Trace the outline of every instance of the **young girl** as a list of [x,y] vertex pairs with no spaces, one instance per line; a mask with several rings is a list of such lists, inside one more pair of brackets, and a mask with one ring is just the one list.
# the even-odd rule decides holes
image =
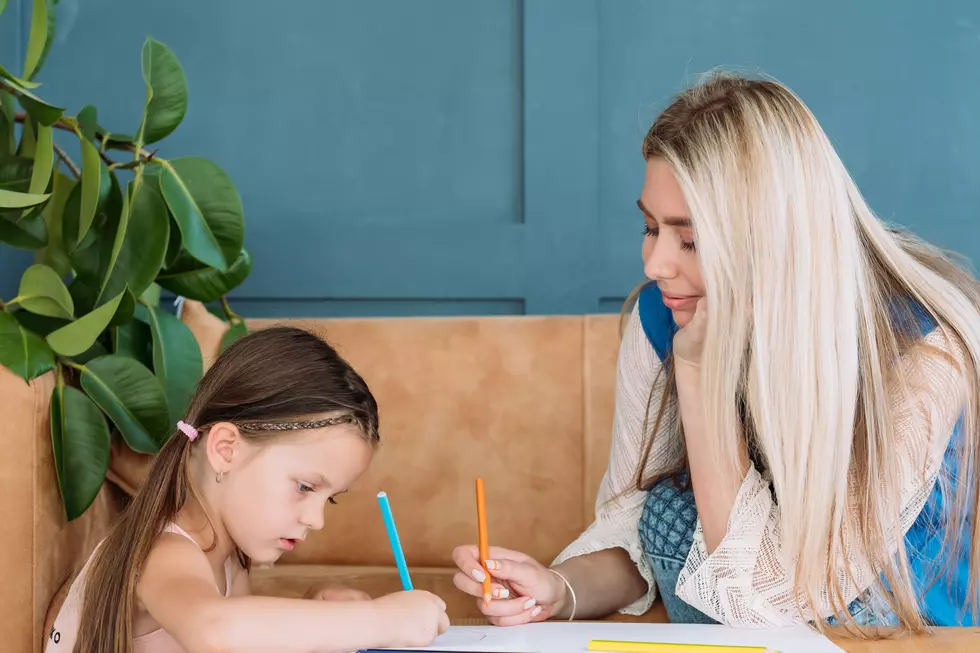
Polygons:
[[[793,93],[777,83],[717,74],[685,92],[659,117],[642,143],[647,175],[638,205],[644,222],[642,255],[649,284],[640,291],[621,342],[611,460],[601,485],[595,522],[547,568],[517,552],[497,549],[487,565],[506,597],[483,610],[497,624],[506,625],[550,618],[596,618],[617,611],[638,615],[649,608],[658,587],[672,622],[716,622],[745,627],[775,627],[794,623],[841,624],[868,635],[873,624],[899,624],[918,632],[935,625],[975,624],[979,556],[977,472],[980,414],[980,285],[945,253],[903,231],[886,227],[872,214],[813,115]],[[482,577],[475,546],[458,547],[456,586],[477,597]]]
[[277,652],[346,651],[367,647],[425,646],[448,627],[444,601],[426,592],[412,591],[366,601],[350,591],[313,588],[308,596],[326,600],[303,600],[250,596],[249,564],[273,562],[323,525],[325,506],[347,490],[367,468],[379,439],[377,404],[362,378],[323,339],[296,328],[279,327],[255,332],[232,344],[205,374],[184,420],[156,458],[145,484],[75,579],[46,644],[47,653],[161,653],[229,651]]

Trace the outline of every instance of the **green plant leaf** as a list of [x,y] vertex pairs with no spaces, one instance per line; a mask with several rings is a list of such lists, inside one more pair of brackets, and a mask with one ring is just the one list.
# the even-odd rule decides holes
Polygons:
[[12,123],[15,121],[15,111],[13,97],[10,93],[5,90],[0,90],[0,112],[6,119]]
[[[126,286],[134,295],[139,296],[153,283],[163,264],[169,237],[170,224],[165,204],[158,191],[152,184],[141,182],[138,174],[130,183],[123,198],[123,209],[120,213],[118,223],[113,227],[110,215],[100,247],[100,261],[106,264],[100,270],[102,281],[99,298],[110,297]],[[113,238],[110,242],[109,233]]]
[[0,88],[0,157],[9,154],[14,154],[16,150],[16,142],[14,130],[15,120],[15,114],[12,96],[6,91]]
[[19,91],[23,89],[33,89],[39,87],[41,84],[19,78],[13,75],[0,64],[0,78],[7,79],[14,88]]
[[80,246],[78,237],[80,225],[81,207],[81,183],[79,179],[73,183],[65,199],[62,221],[62,239],[67,249],[70,254],[86,248]]
[[23,121],[21,139],[17,151],[17,155],[26,158],[33,160],[35,154],[36,146],[35,126],[33,120],[30,119]]
[[19,214],[5,214],[0,211],[0,241],[19,249],[36,250],[43,248],[47,242],[47,235],[44,220],[39,217],[25,219],[15,222],[20,216]]
[[76,243],[81,241],[89,229],[95,216],[98,206],[103,185],[104,175],[108,175],[108,170],[102,161],[96,146],[89,139],[81,138],[82,160],[81,191],[79,215],[79,223]]
[[48,43],[49,33],[49,27],[48,4],[47,0],[34,0],[29,36],[23,75],[24,79],[31,80],[39,68]]
[[[80,312],[97,305],[102,282],[107,274],[118,225],[120,221],[123,208],[123,196],[115,175],[106,171],[104,180],[107,191],[99,205],[97,213],[90,229],[80,243],[74,245],[79,222],[81,191],[80,183],[76,184],[69,194],[64,211],[63,227],[64,231],[62,238],[69,253],[72,267],[78,276],[75,281],[84,286],[78,294],[73,288],[74,282],[68,288],[76,298],[76,307]],[[78,302],[79,293],[84,297],[84,301]]]
[[155,283],[152,283],[143,293],[140,298],[141,301],[155,307],[159,306],[162,288]]
[[0,209],[16,209],[32,207],[42,204],[50,198],[50,194],[46,193],[35,194],[31,193],[23,193],[0,189]]
[[45,45],[38,63],[33,74],[36,76],[43,66],[54,42],[57,24],[57,12],[55,7],[61,0],[45,0],[47,7],[47,32]]
[[[174,265],[181,253],[182,241],[179,226],[172,216],[169,216],[170,222],[170,236],[164,264],[166,269]],[[198,263],[197,267],[201,267]]]
[[22,276],[18,293],[20,299],[19,304],[28,311],[42,315],[52,317],[74,319],[74,306],[72,298],[61,278],[56,271],[45,265],[36,264],[29,267]]
[[230,345],[240,338],[248,334],[249,332],[245,322],[237,321],[232,323],[221,339],[220,348],[220,352],[224,352]]
[[206,303],[216,301],[242,283],[252,270],[252,260],[248,251],[243,249],[239,257],[227,272],[205,267],[199,268],[166,270],[157,277],[157,283],[165,289],[175,294]]
[[51,126],[38,125],[36,148],[30,184],[28,193],[38,195],[45,193],[48,188],[52,173],[54,157],[53,142],[53,130]]
[[29,115],[43,125],[52,125],[60,119],[64,112],[64,108],[49,104],[26,89],[19,89],[19,94],[18,99],[21,105]]
[[145,108],[137,136],[137,142],[140,148],[144,145],[154,143],[168,136],[181,122],[186,112],[187,104],[187,91],[185,74],[176,56],[167,46],[151,38],[147,38],[143,45],[141,58],[142,72],[147,88]]
[[[126,289],[121,300],[116,312],[110,322],[108,326],[113,327],[128,323],[133,320],[136,303],[136,299],[132,292]],[[111,347],[111,339],[110,337],[109,344]]]
[[[135,308],[137,304],[136,297],[127,288],[115,314],[110,322],[109,327],[115,327],[124,324],[130,323],[134,318]],[[111,333],[110,335],[109,345],[111,346]]]
[[53,268],[63,277],[67,276],[71,271],[71,260],[63,239],[63,233],[64,211],[67,198],[76,183],[72,178],[60,173],[56,167],[54,174],[52,186],[52,197],[44,207],[42,211],[42,217],[46,226],[48,236],[47,244],[39,254],[37,261]]
[[[99,248],[94,242],[86,247],[80,247],[69,254],[70,263],[78,278],[84,279],[85,284],[91,288],[90,298],[92,307],[97,299],[100,284],[99,263]],[[86,303],[81,303],[78,307],[84,307]]]
[[110,434],[104,415],[97,405],[82,392],[74,387],[64,385],[61,379],[52,392],[50,407],[51,437],[58,482],[65,508],[67,520],[71,521],[82,515],[95,499],[102,485],[109,462],[110,452]]
[[[98,281],[92,277],[78,276],[67,286],[75,302],[76,314],[82,314],[91,311],[101,303],[97,301]],[[135,299],[131,292],[127,291],[123,293],[117,308],[106,328],[126,323],[132,320],[135,308]],[[111,338],[106,344],[107,348],[111,348]]]
[[213,162],[197,157],[185,157],[165,163],[160,173],[160,186],[167,204],[181,231],[183,248],[198,260],[214,268],[224,271],[233,264],[241,251],[244,239],[244,217],[240,196],[227,174]]
[[99,130],[97,112],[96,106],[91,105],[87,105],[80,111],[76,117],[80,130],[85,138],[95,143]]
[[[118,180],[115,175],[111,175],[111,202],[107,202],[103,208],[101,225],[97,222],[95,229],[91,229],[85,239],[79,245],[79,251],[73,253],[72,259],[76,266],[86,277],[86,283],[92,285],[94,291],[93,302],[97,300],[103,286],[103,281],[108,278],[116,243],[116,237],[120,225],[126,220],[129,213],[129,193],[120,190]],[[91,239],[91,243],[85,243]]]
[[6,8],[7,2],[7,0],[0,0],[0,15],[2,15]]
[[55,357],[54,353],[45,341],[39,336],[26,329],[10,313],[0,311],[0,364],[19,376],[27,382],[55,368]]
[[184,416],[203,372],[203,363],[200,347],[189,327],[171,314],[159,309],[140,306],[145,308],[153,339],[153,371],[165,390],[170,410],[170,421],[173,425]]
[[109,141],[107,148],[112,148],[119,149],[119,146],[126,146],[135,145],[136,139],[132,136],[107,131],[103,129],[99,132],[102,134],[103,139]]
[[[68,284],[69,291],[73,298],[76,310],[76,314],[83,315],[92,311],[96,306],[96,299],[98,292],[98,280],[96,276],[79,271],[78,275]],[[74,261],[79,258],[79,254],[77,251],[71,259]]]
[[[138,319],[134,319],[128,323],[120,325],[112,329],[113,345],[113,353],[131,358],[139,362],[148,368],[153,368],[152,337],[150,328],[145,322]],[[145,316],[146,308],[138,304],[135,309],[138,316],[141,308]]]
[[103,334],[90,348],[78,355],[71,357],[72,361],[78,364],[83,365],[94,359],[110,354],[110,349],[100,340],[106,340],[111,346],[111,335],[107,339],[105,336],[110,334]]
[[31,159],[10,155],[6,155],[0,154],[0,189],[8,190],[18,192],[27,192],[29,191],[34,163]]
[[44,316],[22,310],[12,312],[13,317],[25,328],[43,338],[52,332],[71,322],[71,320]]
[[[113,225],[118,221],[123,202],[122,193],[116,175],[109,172],[107,167],[100,161],[101,174],[96,214],[88,230],[83,236],[79,237],[82,213],[82,183],[80,179],[70,191],[67,197],[64,210],[62,240],[70,253],[88,248],[98,240],[104,239],[103,227],[107,224]],[[111,242],[114,231],[109,237]]]
[[142,453],[157,453],[172,432],[166,397],[163,389],[156,377],[145,367],[131,358],[117,355],[107,355],[91,361],[82,367],[81,382],[82,388],[109,417],[118,429],[129,446],[135,451]]
[[109,301],[71,323],[49,334],[46,339],[49,345],[58,353],[64,356],[74,356],[82,353],[91,347],[98,337],[110,323],[125,294],[124,290]]

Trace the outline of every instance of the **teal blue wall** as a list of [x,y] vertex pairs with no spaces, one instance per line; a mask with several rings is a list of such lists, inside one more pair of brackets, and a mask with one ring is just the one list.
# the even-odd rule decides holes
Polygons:
[[[161,150],[162,156],[201,155],[216,160],[230,173],[242,193],[255,271],[233,297],[244,315],[349,315],[575,313],[614,310],[642,274],[639,256],[641,224],[634,205],[644,174],[638,144],[657,111],[695,74],[720,65],[762,70],[791,85],[815,111],[877,213],[974,259],[980,259],[980,1],[958,0],[926,5],[919,1],[642,0],[391,0],[258,2],[254,0],[61,0],[59,36],[41,76],[43,94],[75,111],[94,102],[106,127],[135,131],[144,99],[138,52],[147,33],[171,46],[186,68],[191,95],[187,119]],[[0,57],[18,71],[31,2],[14,0],[0,21]],[[0,296],[10,296],[26,257],[0,244]]]

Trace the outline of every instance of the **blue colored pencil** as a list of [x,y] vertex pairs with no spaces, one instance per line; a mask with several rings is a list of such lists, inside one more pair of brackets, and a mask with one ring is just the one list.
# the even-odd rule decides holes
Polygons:
[[404,554],[397,531],[388,498],[385,492],[380,492],[377,496],[386,528],[395,561],[401,580],[404,591],[412,591],[413,587]]

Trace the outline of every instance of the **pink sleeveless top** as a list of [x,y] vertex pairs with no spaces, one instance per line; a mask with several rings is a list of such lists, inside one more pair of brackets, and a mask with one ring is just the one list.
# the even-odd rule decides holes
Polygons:
[[[82,605],[82,590],[92,558],[90,557],[73,583],[55,621],[53,628],[45,640],[45,653],[72,653],[76,642]],[[134,653],[187,653],[165,630],[161,628],[134,639]],[[226,589],[224,594],[227,598],[231,593],[234,564],[233,558],[227,558],[224,565]],[[175,524],[170,524],[163,531],[181,535],[193,541],[188,533]]]

